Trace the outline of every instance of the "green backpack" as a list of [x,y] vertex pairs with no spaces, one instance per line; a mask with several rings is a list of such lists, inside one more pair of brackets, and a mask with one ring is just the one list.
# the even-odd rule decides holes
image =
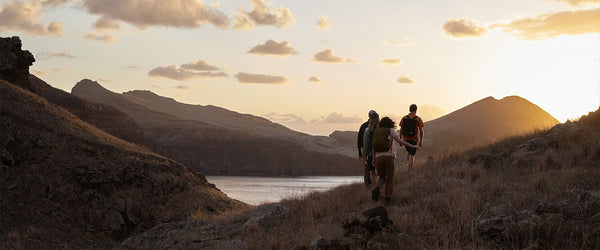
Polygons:
[[374,130],[374,133],[372,141],[373,148],[375,152],[386,152],[390,150],[391,144],[392,142],[390,134],[390,129],[388,128],[383,127],[379,127]]

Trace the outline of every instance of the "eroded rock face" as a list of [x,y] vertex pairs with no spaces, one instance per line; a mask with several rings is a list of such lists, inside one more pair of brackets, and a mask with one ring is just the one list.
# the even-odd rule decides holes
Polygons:
[[8,38],[0,38],[0,78],[11,82],[26,81],[29,75],[29,66],[31,66],[35,60],[32,54],[28,51],[21,50],[22,44],[20,38],[16,36]]

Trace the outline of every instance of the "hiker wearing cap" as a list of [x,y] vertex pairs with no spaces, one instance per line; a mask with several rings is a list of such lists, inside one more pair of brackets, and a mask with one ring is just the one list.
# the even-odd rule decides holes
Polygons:
[[[371,176],[371,172],[374,176],[375,172],[375,169],[372,164],[372,158],[370,158],[370,145],[365,151],[365,145],[364,141],[365,137],[365,130],[369,127],[369,123],[378,122],[379,116],[376,111],[370,110],[368,114],[369,119],[361,125],[358,133],[357,140],[358,152],[359,160],[363,162],[364,166],[364,182],[366,187],[369,187],[373,182]],[[364,154],[366,150],[367,155]]]
[[[409,108],[409,114],[403,117],[400,123],[400,132],[402,135],[402,139],[413,145],[418,145],[419,149],[422,147],[424,132],[423,130],[424,124],[421,118],[416,115],[417,109],[417,104],[412,104]],[[407,166],[409,170],[412,169],[414,162],[414,158],[416,153],[416,149],[408,147],[406,147],[407,155]]]

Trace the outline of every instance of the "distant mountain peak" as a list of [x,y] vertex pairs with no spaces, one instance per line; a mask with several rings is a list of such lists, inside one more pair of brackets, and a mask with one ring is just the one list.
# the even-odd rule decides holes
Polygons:
[[171,101],[175,102],[176,100],[172,98],[161,96],[151,91],[147,90],[133,90],[131,91],[123,92],[123,95],[131,96],[135,97],[146,98],[159,99]]
[[72,88],[72,92],[77,89],[80,90],[84,90],[91,91],[95,92],[100,91],[104,92],[109,91],[97,82],[89,79],[84,79],[80,81]]

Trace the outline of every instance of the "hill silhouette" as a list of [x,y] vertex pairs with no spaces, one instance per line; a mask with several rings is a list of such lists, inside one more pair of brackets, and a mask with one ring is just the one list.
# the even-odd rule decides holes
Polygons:
[[112,105],[133,118],[145,133],[148,146],[158,153],[175,159],[206,174],[251,175],[360,175],[361,164],[356,159],[342,154],[337,150],[338,144],[335,140],[325,137],[312,136],[294,131],[259,117],[243,114],[212,106],[190,105],[177,102],[172,99],[159,96],[149,91],[132,91],[120,94],[109,91],[96,82],[85,79],[73,86],[72,94],[91,101]]
[[[35,91],[76,110],[82,106],[81,99],[50,88],[46,85],[30,82],[28,68],[33,62],[26,51],[22,51],[18,37],[0,39],[0,78],[18,81],[18,85],[0,79],[0,167],[0,249],[110,248],[123,239],[133,234],[142,232],[160,223],[183,219],[195,213],[213,215],[244,207],[243,203],[230,199],[196,171],[177,162],[154,153],[145,148],[113,136],[91,125],[69,111],[20,86],[30,84]],[[106,113],[111,117],[126,117],[122,112]],[[87,114],[94,115],[94,109],[86,109]],[[93,117],[99,121],[107,117]]]

